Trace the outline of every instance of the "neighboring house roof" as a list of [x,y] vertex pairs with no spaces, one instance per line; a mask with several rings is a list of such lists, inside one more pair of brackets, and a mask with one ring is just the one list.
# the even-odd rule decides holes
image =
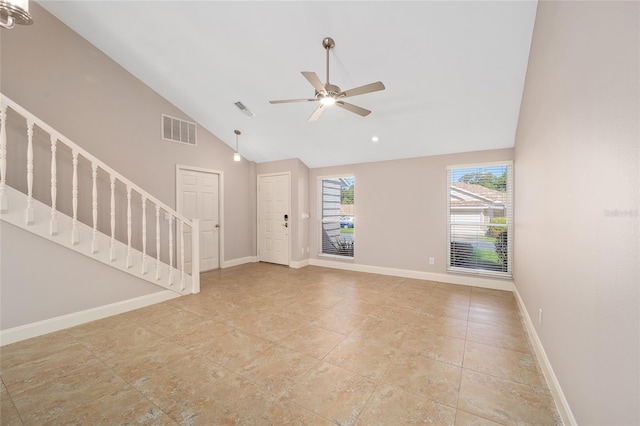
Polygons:
[[455,182],[451,184],[450,194],[451,196],[451,207],[471,207],[475,206],[480,207],[498,206],[502,207],[506,202],[506,193],[498,191],[475,184],[469,184],[461,182]]
[[341,204],[340,209],[340,215],[343,216],[353,216],[354,214],[354,205],[352,204]]

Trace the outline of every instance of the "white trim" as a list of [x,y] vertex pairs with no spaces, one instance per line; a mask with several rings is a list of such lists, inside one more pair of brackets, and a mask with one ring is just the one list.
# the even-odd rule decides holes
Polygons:
[[[0,93],[0,104],[6,105],[26,119],[31,119],[35,125],[50,135],[58,139],[58,141],[67,146],[70,150],[75,151],[82,157],[90,162],[95,164],[103,171],[141,195],[145,195],[148,201],[160,207],[167,212],[177,212],[166,204],[162,202],[122,175],[90,153],[57,131],[52,127],[12,100],[2,93]],[[177,214],[179,218],[187,223],[191,221],[181,215]],[[60,149],[60,144],[57,148]]]
[[163,290],[158,292],[147,295],[102,306],[53,318],[0,331],[0,346],[6,345],[27,339],[50,333],[111,316],[159,303],[181,296],[173,291]]
[[175,200],[176,212],[180,206],[179,199],[180,190],[179,187],[179,174],[181,170],[185,170],[218,175],[218,219],[220,227],[219,228],[219,246],[218,250],[219,258],[219,268],[221,268],[224,261],[225,234],[224,219],[224,172],[220,170],[211,169],[188,165],[176,164],[175,190]]
[[[319,252],[318,251],[317,256],[318,257],[319,257],[337,260],[347,261],[351,261],[351,262],[355,261],[355,256],[343,256],[334,254],[330,254]],[[323,222],[321,223],[325,223],[327,222]]]
[[480,269],[475,269],[459,267],[447,267],[446,270],[451,273],[457,273],[467,275],[479,276],[484,277],[492,277],[499,278],[512,279],[512,274],[505,272],[492,271]]
[[[74,245],[70,245],[70,237],[72,230],[72,218],[57,210],[58,230],[57,235],[50,235],[49,220],[38,220],[30,225],[25,225],[24,210],[20,207],[26,205],[27,195],[11,187],[6,186],[9,206],[16,206],[0,214],[0,220],[5,222],[92,259],[158,286],[183,294],[192,293],[199,285],[199,274],[193,276],[185,273],[188,278],[185,289],[181,290],[173,283],[169,282],[168,265],[161,261],[162,267],[161,279],[157,280],[152,272],[142,272],[142,253],[136,249],[131,249],[131,263],[129,268],[126,261],[127,256],[123,255],[128,249],[126,244],[116,239],[115,243],[116,260],[111,260],[109,247],[111,238],[101,232],[97,232],[97,246],[101,248],[95,253],[91,254],[92,244],[91,237],[93,228],[81,222],[77,223],[79,242]],[[36,218],[45,218],[50,217],[51,207],[37,200],[33,200],[33,204]],[[174,276],[180,272],[175,264],[173,268]],[[195,223],[185,218],[188,222]]]
[[446,170],[458,169],[461,168],[484,168],[500,166],[513,166],[513,160],[504,160],[506,161],[501,161],[481,163],[472,163],[468,164],[450,165],[446,166]]
[[559,413],[564,424],[573,426],[578,424],[573,414],[547,356],[530,316],[516,286],[514,286],[514,292],[527,333],[531,344],[535,352],[545,378],[557,407]]
[[291,261],[289,267],[292,268],[297,269],[302,268],[309,265],[310,263],[309,259],[305,259],[301,261]]
[[425,280],[461,285],[508,291],[514,291],[513,281],[504,279],[494,279],[482,277],[455,275],[391,268],[342,262],[331,261],[319,259],[309,259],[309,265],[318,266],[351,271],[371,273],[383,275]]
[[[490,277],[494,276],[499,277],[512,278],[513,272],[513,233],[513,210],[514,206],[513,177],[513,161],[509,160],[498,162],[469,164],[465,165],[452,165],[446,166],[446,263],[448,272],[455,272],[475,274],[482,276]],[[480,269],[458,267],[451,264],[452,225],[484,227],[489,227],[493,225],[489,222],[467,221],[452,221],[452,209],[457,210],[451,205],[452,189],[451,174],[453,170],[466,169],[486,169],[494,167],[506,167],[506,193],[507,201],[499,206],[506,210],[506,221],[505,228],[507,232],[507,271],[498,273],[487,271]]]
[[[344,174],[328,175],[316,177],[317,209],[316,215],[317,217],[317,236],[318,240],[317,253],[317,257],[322,257],[340,259],[353,262],[355,259],[355,250],[354,252],[354,256],[344,256],[323,252],[323,224],[328,223],[339,223],[341,219],[323,219],[323,207],[324,203],[323,198],[323,180],[336,179],[353,178],[355,186],[356,177],[355,173],[346,173]],[[356,194],[356,190],[354,187],[354,202],[353,206],[354,232],[354,240],[355,238],[355,234],[357,211],[355,202]]]
[[257,256],[248,256],[246,257],[234,259],[228,261],[224,261],[221,265],[221,268],[226,268],[240,265],[250,263],[254,263],[258,262]]
[[290,266],[292,261],[292,254],[291,250],[292,248],[291,237],[293,225],[293,217],[291,207],[291,200],[292,196],[291,185],[291,174],[290,170],[285,172],[278,172],[258,174],[256,177],[256,236],[257,262],[261,261],[260,258],[260,180],[262,177],[283,176],[287,176],[288,180],[288,204],[287,208],[289,219],[289,225],[287,234],[288,244],[288,256],[286,266]]
[[350,177],[354,177],[354,180],[356,175],[356,174],[352,172],[348,172],[346,173],[340,173],[336,174],[326,175],[317,176],[316,178],[317,180],[328,179],[332,179]]

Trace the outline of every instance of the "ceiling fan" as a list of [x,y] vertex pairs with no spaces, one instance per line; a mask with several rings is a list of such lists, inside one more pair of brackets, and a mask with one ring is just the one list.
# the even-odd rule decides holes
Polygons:
[[341,108],[359,115],[363,117],[369,115],[371,111],[343,101],[342,99],[386,89],[384,84],[380,81],[344,91],[335,85],[329,83],[329,52],[335,45],[334,39],[327,37],[323,39],[322,44],[326,51],[326,82],[324,85],[315,72],[302,72],[302,74],[311,84],[315,90],[315,96],[312,98],[299,99],[279,100],[270,101],[271,104],[289,103],[298,102],[320,102],[320,104],[308,119],[308,121],[316,121],[326,107],[334,104]]

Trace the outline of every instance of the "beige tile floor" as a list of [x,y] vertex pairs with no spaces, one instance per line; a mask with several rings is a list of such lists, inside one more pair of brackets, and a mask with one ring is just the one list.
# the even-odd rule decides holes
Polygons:
[[85,424],[283,425],[287,424],[392,425],[427,423],[464,425],[561,424],[553,401],[524,332],[513,295],[508,292],[312,267],[294,269],[268,264],[251,264],[202,274],[202,292],[0,348],[2,425]]

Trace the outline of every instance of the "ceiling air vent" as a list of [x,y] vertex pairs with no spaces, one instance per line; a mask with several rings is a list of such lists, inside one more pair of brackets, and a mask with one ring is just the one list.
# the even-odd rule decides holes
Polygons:
[[196,124],[162,114],[162,138],[166,140],[173,141],[195,146],[197,145],[196,140]]
[[251,118],[255,117],[255,114],[245,106],[242,102],[239,101],[235,103],[236,107],[244,114],[248,117]]

